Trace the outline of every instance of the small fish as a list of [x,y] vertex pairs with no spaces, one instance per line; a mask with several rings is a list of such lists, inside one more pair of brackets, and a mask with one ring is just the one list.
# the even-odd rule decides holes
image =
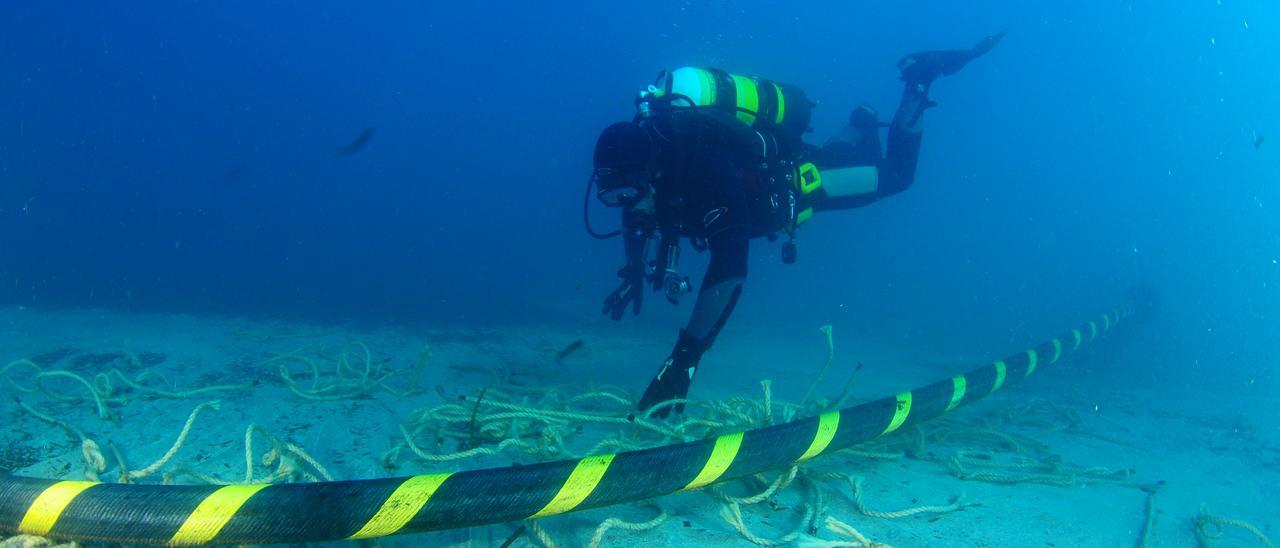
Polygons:
[[349,156],[359,152],[365,148],[374,135],[377,130],[373,127],[367,127],[351,142],[343,146],[335,148],[333,151],[334,156],[341,157]]
[[1264,141],[1264,137],[1260,135],[1257,135],[1255,139],[1254,144],[1255,149],[1259,149],[1261,145],[1262,145]]
[[557,362],[561,361],[580,350],[586,345],[583,340],[579,339],[572,342],[556,354],[556,360]]

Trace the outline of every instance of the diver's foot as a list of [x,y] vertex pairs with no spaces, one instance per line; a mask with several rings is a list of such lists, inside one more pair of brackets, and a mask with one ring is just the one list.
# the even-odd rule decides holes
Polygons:
[[[697,365],[677,366],[669,359],[663,366],[647,388],[637,406],[639,411],[644,412],[648,411],[652,408],[670,400],[681,400],[686,399]],[[652,417],[660,419],[666,418],[673,409],[678,414],[683,413],[685,407],[682,402],[670,405],[663,405],[651,413]]]
[[640,411],[644,412],[658,406],[650,415],[656,418],[666,418],[674,408],[676,414],[683,413],[684,404],[659,405],[670,400],[682,400],[686,398],[700,358],[706,345],[687,331],[682,329],[672,353],[663,364],[643,394],[637,406]]
[[939,76],[955,74],[969,62],[985,54],[1001,41],[1008,31],[1001,31],[982,40],[972,48],[965,50],[944,50],[920,52],[909,54],[899,60],[898,65],[902,80],[909,86],[915,86],[927,93],[928,89]]

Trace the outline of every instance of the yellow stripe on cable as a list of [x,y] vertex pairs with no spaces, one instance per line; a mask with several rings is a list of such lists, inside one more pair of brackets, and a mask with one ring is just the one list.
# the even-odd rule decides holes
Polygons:
[[840,418],[840,411],[832,411],[820,415],[814,438],[807,450],[797,459],[797,462],[802,462],[816,456],[824,451],[833,439],[838,429]]
[[612,454],[587,457],[580,460],[555,497],[541,510],[528,518],[534,519],[566,512],[576,508],[597,486],[616,455]]
[[224,486],[206,497],[188,517],[169,541],[169,545],[191,545],[208,543],[216,536],[248,499],[269,484],[243,484]]
[[965,395],[967,385],[967,381],[964,375],[958,375],[952,378],[953,384],[953,393],[949,404],[944,412],[949,412],[959,406]]
[[1092,321],[1089,321],[1088,324],[1090,328],[1090,333],[1089,340],[1092,341],[1095,339],[1098,333],[1096,322]]
[[1000,389],[1005,382],[1007,367],[1004,361],[998,361],[993,364],[995,371],[995,379],[990,393],[993,393]]
[[890,433],[898,429],[905,421],[908,417],[912,406],[912,393],[910,391],[897,394],[896,398],[895,413],[890,423],[882,433],[881,435]]
[[90,481],[61,481],[51,485],[39,494],[28,509],[19,525],[18,530],[23,533],[39,536],[45,536],[50,532],[63,511],[80,493],[98,483]]
[[1102,317],[1104,321],[1104,332],[1108,330],[1110,330],[1109,329],[1111,325],[1111,321],[1110,319],[1107,315],[1103,314]]
[[1050,365],[1056,363],[1061,356],[1061,343],[1059,339],[1055,338],[1051,341],[1054,349],[1054,353],[1050,361]]
[[711,454],[701,471],[691,482],[681,489],[682,491],[697,489],[713,482],[720,478],[736,457],[741,445],[743,437],[743,432],[728,434],[717,437]]
[[447,473],[414,476],[401,483],[379,509],[361,529],[347,539],[357,539],[387,536],[395,533],[405,526],[421,509],[451,474]]
[[1074,352],[1078,350],[1081,344],[1082,340],[1082,335],[1078,329],[1072,329],[1073,339],[1074,337],[1074,343],[1072,351]]
[[1024,378],[1029,376],[1033,373],[1037,366],[1038,359],[1038,355],[1034,349],[1028,349],[1026,352],[1028,359],[1028,366]]

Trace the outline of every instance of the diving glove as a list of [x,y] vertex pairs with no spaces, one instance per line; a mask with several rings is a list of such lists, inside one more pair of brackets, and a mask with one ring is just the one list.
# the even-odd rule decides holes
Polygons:
[[901,74],[901,79],[909,85],[918,87],[922,90],[927,90],[938,76],[955,74],[971,61],[985,54],[1001,41],[1007,30],[984,38],[972,48],[965,50],[948,50],[919,52],[906,55],[897,63]]
[[[674,399],[684,399],[687,395],[702,353],[702,343],[686,331],[682,329],[675,347],[645,391],[638,405],[639,410],[644,411],[662,402]],[[684,403],[661,407],[651,415],[657,418],[666,418],[674,406],[676,413],[683,413]]]
[[613,320],[620,321],[629,305],[631,306],[633,315],[638,315],[642,306],[644,283],[644,272],[642,268],[625,267],[617,272],[622,281],[618,288],[607,297],[604,303],[602,313],[608,313]]

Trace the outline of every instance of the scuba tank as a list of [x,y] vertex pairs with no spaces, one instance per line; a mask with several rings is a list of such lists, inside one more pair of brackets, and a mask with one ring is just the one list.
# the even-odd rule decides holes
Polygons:
[[734,132],[753,130],[771,134],[778,143],[777,155],[795,158],[801,154],[801,136],[809,130],[811,111],[816,104],[809,100],[801,88],[769,80],[732,74],[722,70],[684,67],[674,70],[660,72],[655,82],[639,93],[636,99],[638,117],[645,118],[659,114],[682,110],[689,110],[708,115],[728,127],[721,128]]
[[[761,224],[760,230],[772,240],[780,230],[791,238],[783,245],[782,259],[789,264],[795,261],[795,229],[812,215],[812,209],[803,206],[802,198],[812,194],[821,183],[816,168],[800,161],[804,148],[801,136],[809,130],[812,109],[816,106],[799,87],[760,78],[743,76],[712,68],[684,67],[660,72],[654,82],[639,92],[635,100],[637,110],[636,121],[649,126],[672,148],[694,154],[702,145],[717,144],[742,152],[749,163],[743,169],[757,186],[749,195],[752,214]],[[669,222],[659,222],[663,237],[652,264],[667,275],[653,272],[655,289],[661,279],[678,280],[679,236],[679,226]],[[673,284],[665,284],[670,302],[676,302],[681,291],[672,291]],[[705,247],[695,238],[692,243],[697,250]],[[680,287],[687,291],[687,283]]]

